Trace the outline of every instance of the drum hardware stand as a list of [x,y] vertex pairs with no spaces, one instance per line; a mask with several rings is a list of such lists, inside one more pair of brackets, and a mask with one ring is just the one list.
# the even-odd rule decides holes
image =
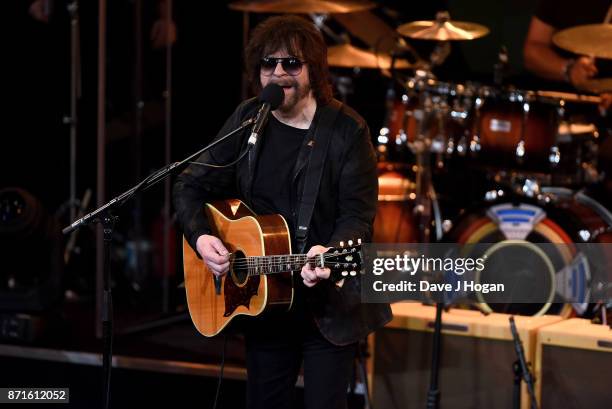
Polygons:
[[498,61],[494,65],[493,69],[494,73],[494,84],[499,87],[502,86],[505,81],[505,78],[509,60],[508,51],[506,46],[502,45],[498,53]]
[[312,20],[314,25],[322,32],[326,34],[337,44],[345,44],[349,43],[348,35],[344,35],[335,33],[326,23],[326,20],[330,17],[326,14],[309,13],[309,15]]
[[530,398],[531,409],[538,409],[538,405],[535,397],[534,386],[533,384],[534,380],[526,361],[522,344],[515,323],[514,318],[512,315],[509,319],[512,336],[514,341],[515,351],[517,355],[517,360],[513,364],[514,377],[513,400],[513,409],[520,409],[520,400],[521,380],[525,380]]
[[[438,409],[440,401],[439,374],[441,357],[442,325],[442,314],[445,307],[444,302],[438,301],[436,304],[436,314],[434,324],[432,347],[430,383],[427,395],[427,409]],[[430,198],[436,225],[436,236],[437,242],[442,238],[442,224],[439,206],[433,184],[429,183],[428,195]]]
[[432,111],[431,102],[427,96],[427,100],[423,103],[424,107],[420,112],[415,112],[416,120],[418,121],[417,134],[411,148],[415,154],[416,158],[416,205],[414,210],[419,219],[419,228],[420,242],[424,243],[429,242],[431,215],[431,205],[429,187],[431,183],[431,161],[429,149],[431,141],[428,135],[425,135],[426,123],[429,122]]
[[79,205],[76,196],[76,169],[77,151],[76,153],[78,117],[77,107],[81,94],[80,61],[80,49],[79,32],[80,30],[78,0],[71,0],[67,5],[67,9],[70,16],[70,110],[70,114],[63,117],[63,123],[69,125],[70,133],[70,157],[69,196],[68,203],[70,220],[75,220]]
[[[416,118],[418,122],[417,133],[413,149],[416,155],[417,163],[416,183],[417,203],[414,211],[419,213],[419,226],[420,242],[425,243],[430,241],[431,210],[433,209],[436,220],[436,238],[440,239],[442,235],[441,226],[441,217],[437,200],[431,177],[431,167],[430,148],[431,142],[429,135],[425,135],[426,125],[429,121],[432,114],[432,101],[428,95],[422,103],[423,109]],[[430,384],[427,396],[427,409],[438,409],[440,400],[439,379],[439,371],[441,352],[441,342],[442,314],[444,307],[444,302],[436,302],[436,315],[434,326],[431,365]]]
[[530,106],[529,101],[524,101],[522,109],[523,109],[523,114],[521,124],[521,133],[520,139],[516,146],[515,153],[517,158],[517,162],[520,164],[524,163],[526,153],[525,148],[525,141],[526,129],[529,116]]
[[[481,149],[480,137],[481,133],[480,114],[480,110],[483,104],[483,99],[479,94],[475,93],[470,96],[467,103],[464,103],[463,111],[466,115],[460,119],[461,123],[466,130],[465,131],[470,140],[469,145],[469,154],[473,156],[479,153]],[[466,121],[473,111],[475,125],[473,125],[469,128],[465,126]]]

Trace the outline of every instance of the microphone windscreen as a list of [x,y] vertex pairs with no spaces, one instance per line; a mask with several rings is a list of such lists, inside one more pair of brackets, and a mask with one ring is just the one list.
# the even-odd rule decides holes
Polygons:
[[259,99],[260,102],[270,104],[270,110],[274,110],[278,108],[282,104],[284,97],[284,93],[283,88],[279,85],[274,83],[270,83],[264,87],[260,94]]

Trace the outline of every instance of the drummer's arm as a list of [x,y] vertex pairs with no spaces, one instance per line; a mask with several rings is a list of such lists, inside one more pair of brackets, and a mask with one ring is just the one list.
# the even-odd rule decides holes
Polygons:
[[550,80],[561,81],[570,81],[572,85],[577,86],[597,74],[597,70],[592,59],[587,57],[581,57],[575,61],[564,58],[557,53],[553,48],[552,37],[555,32],[555,28],[536,17],[532,17],[526,40],[524,46],[524,59],[525,67],[530,71],[539,76]]

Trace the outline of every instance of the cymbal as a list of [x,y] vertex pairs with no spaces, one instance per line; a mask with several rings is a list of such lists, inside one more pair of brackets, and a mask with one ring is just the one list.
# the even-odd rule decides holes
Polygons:
[[554,44],[561,48],[577,54],[606,59],[612,59],[612,24],[588,24],[574,27],[563,30],[555,34],[552,39]]
[[479,38],[488,34],[490,29],[482,25],[469,22],[455,21],[451,21],[447,12],[439,12],[436,16],[436,20],[429,20],[409,22],[399,26],[397,30],[401,35],[415,39],[444,41],[457,40],[471,40]]
[[291,13],[298,14],[321,13],[349,13],[368,10],[373,8],[377,5],[369,1],[363,0],[261,0],[257,1],[253,0],[241,0],[229,4],[230,8],[237,11],[263,13]]
[[[379,54],[356,47],[350,44],[342,44],[340,45],[332,46],[328,48],[328,62],[329,66],[351,68],[355,67],[366,68],[390,69],[391,63],[391,56],[384,54]],[[407,61],[402,59],[396,59],[394,66],[395,69],[403,69],[410,68],[411,64]]]

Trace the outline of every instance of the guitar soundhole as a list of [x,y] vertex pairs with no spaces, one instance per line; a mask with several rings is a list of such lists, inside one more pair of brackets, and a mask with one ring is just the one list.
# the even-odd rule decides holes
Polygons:
[[234,282],[237,286],[243,286],[247,281],[249,277],[248,272],[247,260],[243,252],[236,250],[234,259],[231,266],[231,275]]

